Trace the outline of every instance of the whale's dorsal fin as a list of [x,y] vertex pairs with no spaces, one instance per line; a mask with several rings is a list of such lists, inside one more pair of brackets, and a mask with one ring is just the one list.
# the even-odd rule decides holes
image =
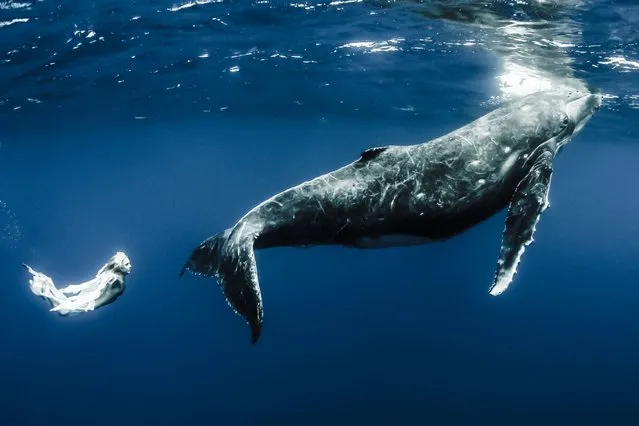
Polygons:
[[375,158],[380,154],[389,148],[389,146],[385,146],[383,147],[376,147],[368,149],[362,152],[361,155],[360,161],[368,161]]
[[494,296],[501,294],[507,289],[517,271],[517,266],[526,247],[532,243],[536,225],[541,215],[549,205],[548,196],[553,169],[552,162],[555,154],[552,148],[548,147],[541,152],[515,190],[507,214],[505,228],[503,233],[500,253],[493,283],[489,291]]

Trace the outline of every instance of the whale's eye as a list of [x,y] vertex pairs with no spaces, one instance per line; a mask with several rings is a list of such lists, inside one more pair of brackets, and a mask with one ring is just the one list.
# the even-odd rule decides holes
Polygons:
[[562,120],[562,124],[565,125],[567,125],[569,121],[569,118],[566,116],[564,116]]

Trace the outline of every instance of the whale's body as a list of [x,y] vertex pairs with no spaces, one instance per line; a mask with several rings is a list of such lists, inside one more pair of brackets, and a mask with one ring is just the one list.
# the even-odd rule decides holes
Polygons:
[[600,97],[587,93],[571,92],[567,93],[539,93],[525,97],[500,108],[455,131],[426,143],[408,146],[389,146],[369,149],[355,162],[286,190],[266,200],[251,210],[231,228],[206,240],[194,251],[184,267],[194,273],[217,277],[229,303],[251,326],[254,343],[260,336],[263,314],[254,250],[282,246],[340,245],[359,248],[391,247],[444,240],[462,232],[509,206],[501,250],[491,294],[501,294],[511,281],[524,248],[531,242],[535,226],[542,211],[546,208],[553,160],[562,146],[579,131],[600,104]]

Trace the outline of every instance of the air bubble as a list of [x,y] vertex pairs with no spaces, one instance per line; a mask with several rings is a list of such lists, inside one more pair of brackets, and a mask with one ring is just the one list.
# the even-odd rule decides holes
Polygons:
[[0,241],[14,249],[22,238],[22,232],[16,216],[13,211],[12,212],[4,201],[0,200]]

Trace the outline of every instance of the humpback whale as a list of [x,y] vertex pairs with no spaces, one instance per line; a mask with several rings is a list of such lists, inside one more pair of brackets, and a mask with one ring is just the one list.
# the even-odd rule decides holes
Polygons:
[[250,326],[253,344],[260,338],[263,321],[263,307],[254,250],[283,246],[339,245],[356,248],[389,247],[445,240],[461,233],[502,210],[508,208],[497,265],[490,293],[497,296],[507,289],[512,280],[523,252],[532,241],[536,225],[542,213],[548,206],[548,195],[555,156],[601,106],[601,96],[589,92],[538,92],[513,101],[450,133],[428,142],[407,146],[385,146],[368,149],[355,161],[343,167],[283,191],[264,201],[245,214],[234,226],[207,239],[195,248],[180,272],[181,277],[185,271],[217,279],[229,304]]

